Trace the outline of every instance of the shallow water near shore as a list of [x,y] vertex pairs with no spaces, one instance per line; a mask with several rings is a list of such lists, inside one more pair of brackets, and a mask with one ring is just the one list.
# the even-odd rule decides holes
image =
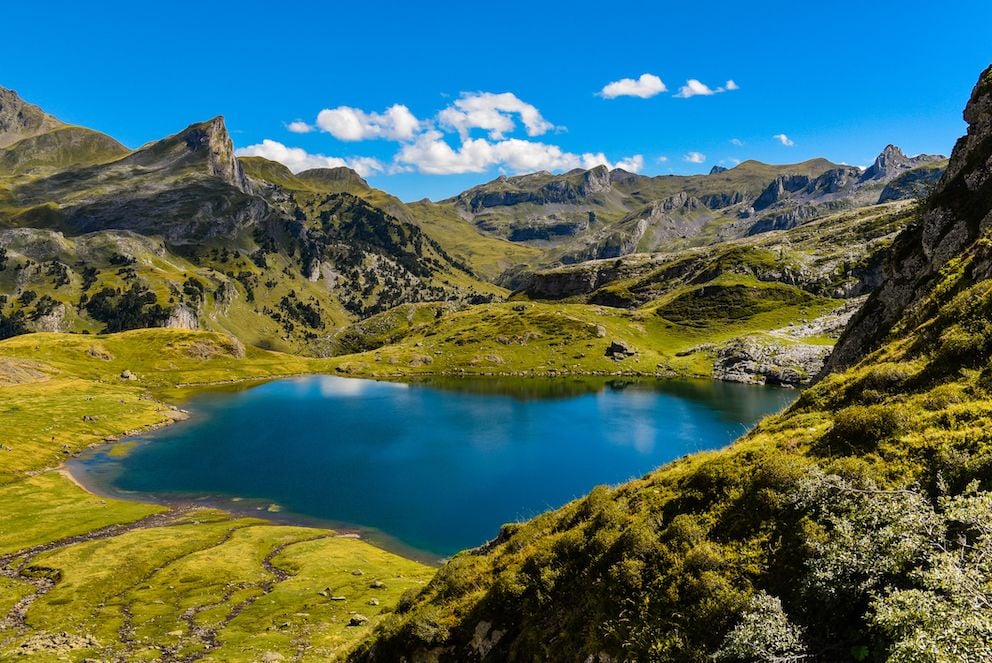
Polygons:
[[796,391],[701,380],[638,380],[589,378],[481,379],[443,378],[411,382],[387,382],[319,375],[273,381],[259,386],[202,392],[183,406],[193,414],[188,420],[114,444],[97,447],[66,464],[78,481],[98,492],[119,497],[162,502],[198,502],[293,523],[323,525],[357,531],[374,543],[408,556],[433,561],[492,539],[502,523],[525,519],[583,495],[596,485],[622,483],[688,453],[725,446],[765,415],[782,409],[798,396]]

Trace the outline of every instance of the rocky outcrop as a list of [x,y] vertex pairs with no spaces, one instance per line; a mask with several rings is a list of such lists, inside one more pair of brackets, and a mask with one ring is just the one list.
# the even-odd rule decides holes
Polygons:
[[854,167],[844,167],[830,170],[815,179],[806,186],[805,193],[812,196],[824,196],[849,192],[859,181],[861,174],[861,169]]
[[544,241],[565,236],[574,236],[589,228],[589,215],[582,215],[566,217],[562,215],[552,213],[546,216],[529,218],[513,226],[510,230],[508,239],[515,242]]
[[180,329],[195,330],[199,329],[199,319],[198,312],[192,307],[185,303],[179,303],[173,310],[163,326],[167,328],[175,328]]
[[[927,312],[914,310],[931,290],[940,270],[988,229],[992,221],[992,66],[981,75],[964,112],[964,119],[969,124],[967,134],[957,141],[945,173],[931,196],[920,220],[902,232],[893,245],[885,271],[885,281],[851,322],[842,336],[828,365],[828,369],[835,370],[851,365],[881,344],[897,322],[912,313],[913,317],[923,317]],[[992,267],[987,260],[976,267],[983,271]]]
[[787,193],[793,193],[801,190],[807,187],[810,182],[810,178],[804,175],[782,175],[774,179],[753,203],[753,208],[759,211],[763,210],[784,199]]
[[653,203],[596,233],[580,239],[580,246],[562,254],[560,261],[565,264],[573,264],[586,261],[621,257],[637,252],[640,247],[650,249],[670,241],[682,239],[695,235],[715,215],[699,199],[683,191]]
[[649,222],[645,219],[638,219],[630,223],[620,225],[591,239],[583,249],[573,251],[562,256],[561,261],[565,264],[573,264],[593,260],[616,258],[636,252],[639,243],[644,236]]
[[913,157],[909,157],[899,148],[891,144],[883,149],[872,165],[861,176],[861,182],[885,180],[890,180],[907,171],[925,164],[942,160],[943,156],[935,155],[920,155]]
[[115,164],[117,170],[126,169],[133,166],[142,168],[177,172],[188,168],[213,177],[244,193],[251,193],[253,188],[234,152],[233,144],[225,126],[223,117],[219,116],[208,121],[193,124],[177,134],[143,147]]
[[605,350],[605,356],[609,357],[617,361],[621,361],[629,357],[636,355],[637,351],[629,344],[621,340],[613,340]]
[[46,113],[36,106],[28,103],[19,97],[15,91],[0,87],[0,149],[26,138],[39,135],[60,127],[67,126],[56,118]]
[[713,209],[721,209],[742,203],[745,199],[744,193],[738,191],[707,194],[699,196],[699,200],[708,208]]
[[803,221],[815,218],[823,213],[821,209],[808,205],[800,205],[782,213],[760,219],[749,228],[747,235],[751,236],[777,230],[787,230],[800,225]]
[[878,202],[885,203],[897,200],[902,200],[923,197],[938,183],[944,171],[943,161],[908,170],[890,181],[881,192]]
[[754,338],[745,338],[734,340],[717,348],[713,371],[714,378],[734,382],[797,387],[807,384],[820,372],[832,348],[828,346],[799,343],[778,344]]
[[612,184],[610,171],[605,166],[601,165],[593,168],[585,172],[583,176],[583,182],[579,190],[582,195],[588,195],[603,192],[609,190]]
[[467,202],[470,210],[476,213],[488,208],[511,206],[526,203],[538,205],[577,203],[584,195],[582,189],[568,181],[562,180],[553,180],[535,190],[499,190],[495,191],[483,190],[477,191],[469,197]]

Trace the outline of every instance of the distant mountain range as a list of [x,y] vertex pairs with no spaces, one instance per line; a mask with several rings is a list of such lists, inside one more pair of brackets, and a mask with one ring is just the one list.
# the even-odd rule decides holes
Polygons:
[[498,178],[443,201],[406,203],[373,187],[347,167],[292,172],[281,164],[258,157],[237,158],[222,117],[191,125],[174,135],[131,151],[105,134],[63,123],[5,88],[0,90],[0,337],[32,330],[97,331],[161,325],[220,330],[262,347],[320,354],[339,352],[338,331],[400,304],[435,301],[469,305],[502,299],[515,289],[528,296],[559,298],[544,286],[557,280],[553,268],[644,253],[670,253],[794,228],[833,213],[920,196],[944,172],[944,156],[909,157],[890,144],[867,170],[818,159],[791,165],[769,165],[750,160],[730,169],[715,168],[707,175],[649,177],[603,166],[556,175],[546,172]]
[[566,264],[643,252],[699,246],[774,230],[788,229],[826,213],[912,197],[938,180],[947,162],[944,156],[921,155],[911,158],[890,144],[867,170],[818,159],[791,165],[773,166],[750,160],[731,169],[715,168],[707,175],[647,177],[603,166],[556,175],[545,172],[495,180],[440,203],[451,206],[485,232],[514,241],[546,248],[549,256]]

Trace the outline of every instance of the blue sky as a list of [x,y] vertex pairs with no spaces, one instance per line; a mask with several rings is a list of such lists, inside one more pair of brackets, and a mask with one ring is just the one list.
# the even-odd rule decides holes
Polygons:
[[[223,114],[238,149],[278,157],[295,168],[343,161],[362,169],[372,183],[407,200],[444,197],[505,172],[590,165],[603,159],[647,174],[694,173],[748,158],[783,164],[818,156],[864,166],[890,141],[913,153],[948,152],[964,128],[960,113],[979,72],[992,61],[992,2],[967,0],[953,2],[887,1],[839,6],[794,2],[592,2],[545,3],[531,2],[469,3],[136,2],[13,4],[4,8],[6,28],[0,44],[0,83],[63,119],[107,132],[133,148],[200,120]],[[723,92],[677,97],[690,79]],[[609,89],[642,95],[604,96],[605,86],[627,78],[638,81]],[[288,124],[305,122],[308,133],[293,133]]]

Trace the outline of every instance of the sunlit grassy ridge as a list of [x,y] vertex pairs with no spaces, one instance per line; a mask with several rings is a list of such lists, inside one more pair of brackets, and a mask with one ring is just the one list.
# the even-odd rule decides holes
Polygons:
[[158,399],[188,394],[189,385],[255,379],[322,370],[325,362],[247,348],[226,335],[175,330],[140,330],[112,335],[33,334],[0,342],[0,537],[0,659],[23,654],[29,660],[158,660],[164,658],[255,661],[278,656],[318,661],[332,659],[347,651],[394,605],[405,590],[422,586],[433,572],[429,568],[327,530],[276,525],[260,519],[234,518],[220,511],[198,508],[170,508],[103,498],[89,494],[53,468],[81,448],[132,431],[169,422],[182,414]]
[[[725,276],[706,287],[725,289],[733,300],[709,311],[690,303],[701,288],[681,289],[645,308],[631,311],[595,305],[522,302],[480,305],[434,317],[432,308],[424,315],[411,312],[412,322],[388,320],[384,327],[395,333],[376,336],[375,318],[345,332],[370,332],[359,337],[371,346],[384,339],[392,344],[360,354],[335,358],[331,360],[340,372],[376,375],[423,373],[454,374],[495,374],[518,373],[539,374],[624,373],[707,376],[712,372],[712,356],[705,352],[691,352],[700,345],[720,342],[745,334],[761,334],[805,317],[814,318],[835,308],[839,302],[812,296],[794,287],[760,282],[746,277]],[[617,360],[606,353],[613,342],[622,342],[637,354]],[[679,315],[678,323],[664,316]]]

